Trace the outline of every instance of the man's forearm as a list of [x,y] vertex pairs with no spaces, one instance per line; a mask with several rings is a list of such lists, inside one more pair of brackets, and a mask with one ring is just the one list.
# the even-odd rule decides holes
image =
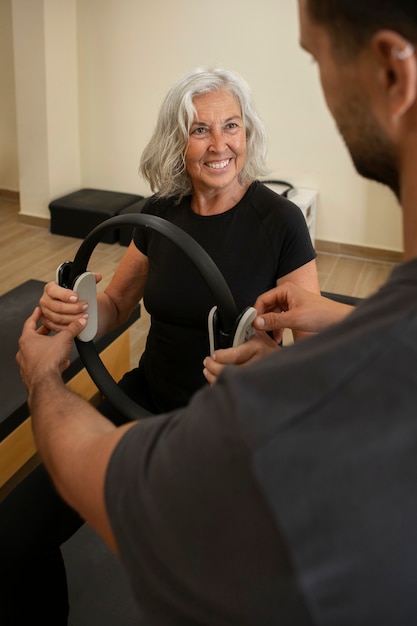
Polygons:
[[61,495],[73,505],[71,480],[74,474],[74,467],[79,465],[82,459],[83,449],[88,450],[92,443],[99,437],[111,431],[115,430],[115,426],[100,414],[87,402],[66,387],[58,373],[51,373],[44,376],[35,383],[30,390],[29,397],[29,402],[32,418],[34,436],[42,461]]
[[84,400],[64,386],[61,375],[69,365],[69,359],[74,339],[85,326],[85,319],[76,320],[64,330],[52,336],[44,326],[38,326],[42,314],[37,306],[24,325],[16,358],[25,385],[29,395],[28,400],[31,411],[35,439],[44,464],[62,498],[80,514],[102,537],[112,549],[116,548],[106,508],[105,497],[105,486],[108,464],[115,448],[126,431],[133,423],[117,428]]

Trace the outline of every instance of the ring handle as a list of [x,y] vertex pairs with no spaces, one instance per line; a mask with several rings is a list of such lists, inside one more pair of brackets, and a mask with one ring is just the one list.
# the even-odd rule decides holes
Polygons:
[[[68,264],[69,282],[72,288],[78,276],[87,271],[87,265],[96,246],[100,241],[103,234],[111,230],[125,226],[148,228],[159,233],[180,248],[191,261],[197,269],[206,283],[217,305],[217,309],[221,331],[223,335],[232,337],[239,316],[233,296],[220,270],[205,250],[187,233],[175,225],[164,219],[156,216],[144,214],[119,215],[108,219],[92,230],[80,245],[73,262]],[[116,408],[130,420],[135,420],[150,414],[122,391],[107,370],[101,360],[93,341],[82,342],[76,337],[75,342],[82,361],[92,379],[98,388],[112,404]]]

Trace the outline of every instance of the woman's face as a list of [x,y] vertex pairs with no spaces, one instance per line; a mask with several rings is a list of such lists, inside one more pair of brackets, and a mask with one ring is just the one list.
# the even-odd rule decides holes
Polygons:
[[190,131],[188,145],[185,157],[186,168],[191,178],[194,190],[216,190],[229,189],[239,185],[238,176],[243,169],[246,158],[246,130],[243,124],[240,106],[235,96],[223,89],[194,97],[193,102],[196,112]]

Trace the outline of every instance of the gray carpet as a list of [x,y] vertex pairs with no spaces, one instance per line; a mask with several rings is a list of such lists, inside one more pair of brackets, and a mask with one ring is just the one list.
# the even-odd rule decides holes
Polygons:
[[66,566],[70,600],[70,613],[68,626],[146,626],[146,622],[133,597],[126,575],[117,558],[89,526],[84,524],[74,536],[61,547]]

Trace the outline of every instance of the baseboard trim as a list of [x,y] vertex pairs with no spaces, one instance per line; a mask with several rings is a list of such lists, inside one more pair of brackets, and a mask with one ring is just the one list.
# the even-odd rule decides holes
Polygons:
[[[315,239],[315,248],[317,252],[358,258],[383,262],[395,263],[399,263],[403,261],[403,253],[399,251],[388,250],[342,243],[320,240]],[[50,219],[34,216],[19,214],[18,216],[19,222],[30,225],[46,228],[50,228]],[[19,202],[20,196],[19,192],[4,189],[0,189],[0,197],[7,198]]]
[[356,245],[325,241],[319,240],[315,240],[315,248],[317,252],[344,256],[355,257],[362,259],[372,260],[381,262],[398,263],[403,262],[403,253],[398,251],[388,250]]
[[19,202],[20,199],[20,195],[18,191],[14,191],[5,189],[0,189],[0,197],[1,197],[13,200]]
[[22,223],[33,226],[37,226],[47,228],[51,227],[50,226],[50,219],[48,218],[44,218],[35,216],[31,216],[22,214],[19,214],[18,217],[19,222]]

